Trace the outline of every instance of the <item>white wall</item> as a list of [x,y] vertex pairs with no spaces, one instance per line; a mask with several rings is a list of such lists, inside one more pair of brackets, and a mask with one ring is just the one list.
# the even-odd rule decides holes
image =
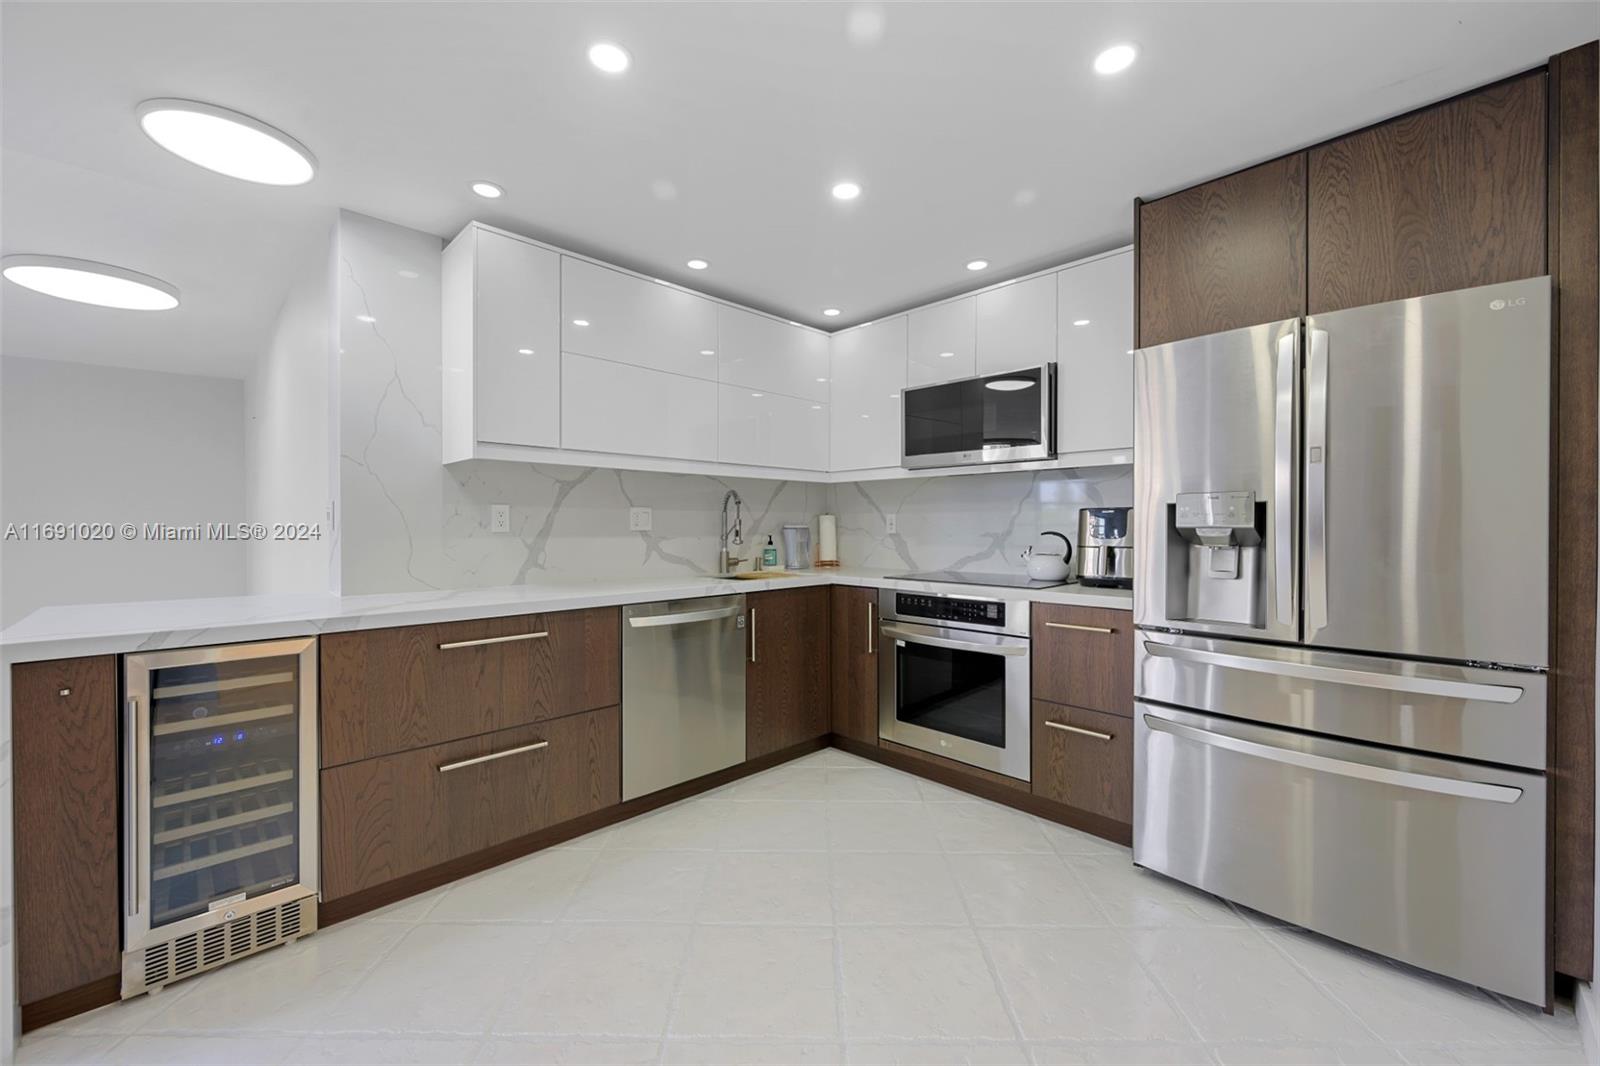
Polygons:
[[319,538],[304,540],[270,538],[247,545],[245,587],[251,594],[337,591],[338,559],[329,515],[337,476],[335,315],[336,245],[332,231],[327,242],[300,271],[277,316],[270,342],[245,382],[246,511],[251,521],[271,527],[280,523],[309,525],[319,532]]
[[[194,524],[244,519],[244,387],[239,380],[160,373],[46,360],[6,357],[0,369],[0,523],[81,522]],[[0,540],[0,620],[9,625],[41,606],[231,595],[244,590],[244,549],[241,542],[129,540],[119,536],[109,541],[51,541],[8,539]]]

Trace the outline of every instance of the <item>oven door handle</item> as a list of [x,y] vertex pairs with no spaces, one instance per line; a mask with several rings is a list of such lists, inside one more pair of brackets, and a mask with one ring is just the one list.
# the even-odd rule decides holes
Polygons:
[[1026,641],[1016,644],[994,644],[965,641],[922,634],[883,622],[880,626],[880,635],[899,641],[942,648],[1008,656],[1026,656],[1029,651]]

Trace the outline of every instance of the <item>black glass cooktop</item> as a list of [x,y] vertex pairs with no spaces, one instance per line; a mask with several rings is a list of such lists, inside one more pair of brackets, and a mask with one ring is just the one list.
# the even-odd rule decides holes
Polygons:
[[1022,589],[1045,589],[1071,584],[1071,579],[1055,580],[1035,580],[1024,574],[984,573],[942,570],[937,571],[890,574],[886,576],[904,579],[967,585],[983,585]]

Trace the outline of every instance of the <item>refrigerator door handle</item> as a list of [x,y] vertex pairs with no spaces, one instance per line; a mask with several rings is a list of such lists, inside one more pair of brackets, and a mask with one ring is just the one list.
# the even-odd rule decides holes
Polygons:
[[1146,640],[1143,648],[1150,656],[1216,667],[1237,669],[1316,682],[1348,685],[1479,702],[1514,704],[1522,699],[1525,690],[1520,686],[1487,684],[1391,673],[1379,670],[1363,670],[1234,654],[1167,644]]
[[1296,393],[1296,375],[1299,357],[1299,332],[1297,328],[1279,338],[1277,355],[1274,435],[1274,497],[1272,502],[1274,551],[1274,584],[1278,622],[1284,625],[1291,625],[1295,622],[1293,589],[1295,583],[1293,513],[1294,422]]
[[1305,542],[1306,588],[1305,594],[1306,636],[1308,640],[1328,623],[1326,536],[1326,482],[1329,333],[1308,321],[1307,333],[1308,341],[1305,452]]
[[1173,721],[1145,712],[1143,722],[1149,729],[1212,747],[1322,773],[1329,773],[1407,789],[1505,804],[1515,803],[1522,797],[1523,789],[1513,786],[1444,777],[1371,765],[1308,752],[1279,747]]

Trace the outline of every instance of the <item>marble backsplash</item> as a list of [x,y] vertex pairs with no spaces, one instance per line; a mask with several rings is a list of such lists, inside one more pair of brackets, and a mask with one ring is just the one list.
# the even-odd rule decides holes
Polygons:
[[[1076,545],[1079,508],[1097,506],[1131,506],[1134,482],[1130,466],[1087,469],[979,474],[862,482],[830,486],[830,507],[838,517],[841,561],[848,565],[893,571],[954,569],[985,573],[1023,572],[1021,553],[1045,530],[1060,531]],[[893,515],[897,531],[887,532],[887,518]]]

